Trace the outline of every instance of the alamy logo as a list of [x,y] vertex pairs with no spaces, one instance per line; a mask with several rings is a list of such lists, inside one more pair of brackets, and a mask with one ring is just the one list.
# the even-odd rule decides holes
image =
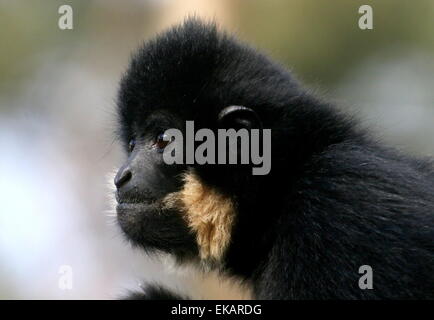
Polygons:
[[[182,132],[178,129],[169,129],[165,131],[163,137],[164,141],[171,142],[164,148],[163,155],[163,159],[166,164],[184,164],[184,149],[185,151],[185,164],[238,164],[239,159],[241,164],[253,164],[252,175],[265,175],[269,173],[271,169],[271,129],[252,129],[248,130],[244,128],[238,130],[232,129],[217,129],[217,138],[212,130],[204,128],[194,131],[194,121],[187,121],[186,125],[185,150],[184,147],[184,137]],[[195,147],[195,142],[202,142],[196,148]]]
[[61,267],[60,265],[58,272],[60,276],[58,280],[58,285],[59,289],[64,290],[71,290],[73,287],[73,274],[72,267],[69,265],[62,265]]
[[69,5],[61,5],[58,9],[58,13],[61,14],[58,21],[58,25],[59,29],[64,30],[72,30],[73,28],[73,10],[71,6]]
[[361,265],[359,269],[359,274],[363,274],[359,279],[359,288],[363,290],[369,289],[373,289],[373,270],[371,266],[367,265]]

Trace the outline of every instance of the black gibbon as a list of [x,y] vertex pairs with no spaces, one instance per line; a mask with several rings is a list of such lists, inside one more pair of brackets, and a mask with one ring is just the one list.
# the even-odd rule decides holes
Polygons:
[[[145,43],[135,54],[121,81],[118,96],[119,133],[128,157],[115,178],[118,222],[128,239],[148,252],[162,251],[175,257],[178,263],[193,263],[239,279],[251,288],[254,299],[434,299],[434,171],[430,161],[402,155],[378,142],[352,118],[303,89],[285,68],[211,24],[188,18],[184,23]],[[265,175],[251,175],[252,164],[165,164],[162,150],[171,142],[164,139],[164,131],[174,127],[184,132],[187,119],[194,121],[195,128],[208,128],[214,131],[220,128],[258,128],[271,129],[271,171]],[[149,285],[142,293],[132,294],[131,299],[171,299],[184,298],[160,286]],[[359,287],[359,268],[366,265],[372,268],[373,287],[366,289]]]

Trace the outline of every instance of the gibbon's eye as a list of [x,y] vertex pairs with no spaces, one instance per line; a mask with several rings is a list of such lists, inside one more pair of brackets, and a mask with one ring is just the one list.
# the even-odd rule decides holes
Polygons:
[[166,134],[162,133],[161,133],[159,134],[158,134],[153,145],[159,152],[163,152],[164,148],[174,139],[170,140],[169,138]]
[[128,152],[132,153],[131,152],[133,151],[136,144],[136,142],[134,138],[130,140],[128,144]]

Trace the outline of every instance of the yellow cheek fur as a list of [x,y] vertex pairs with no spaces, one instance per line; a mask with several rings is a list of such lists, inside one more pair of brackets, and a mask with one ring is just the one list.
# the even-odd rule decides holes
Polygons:
[[235,216],[235,206],[233,200],[228,196],[223,195],[213,188],[202,183],[198,177],[192,172],[188,172],[184,177],[184,184],[182,189],[178,192],[170,194],[165,198],[165,206],[180,208],[185,217],[186,222],[193,231],[195,231],[200,252],[200,259],[207,260],[219,261],[223,255],[230,241],[232,228]]

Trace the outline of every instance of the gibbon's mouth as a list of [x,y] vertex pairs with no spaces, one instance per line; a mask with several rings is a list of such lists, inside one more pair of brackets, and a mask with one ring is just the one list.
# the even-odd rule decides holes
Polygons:
[[140,205],[148,205],[156,203],[158,201],[154,198],[150,197],[136,197],[134,198],[122,196],[120,194],[118,190],[116,193],[115,191],[115,198],[118,205],[125,205],[129,206]]
[[117,204],[117,208],[125,210],[131,209],[134,210],[138,210],[142,208],[144,209],[148,208],[153,204],[149,203],[133,203],[123,202]]
[[118,203],[116,207],[116,211],[118,218],[129,218],[138,219],[142,216],[151,216],[158,212],[158,207],[153,203],[132,203],[124,202],[122,203]]
[[157,213],[160,208],[160,202],[153,198],[137,199],[129,199],[125,197],[121,197],[117,191],[116,193],[116,199],[117,203],[116,208],[116,212],[118,216],[124,215],[131,216],[149,215],[153,213]]

